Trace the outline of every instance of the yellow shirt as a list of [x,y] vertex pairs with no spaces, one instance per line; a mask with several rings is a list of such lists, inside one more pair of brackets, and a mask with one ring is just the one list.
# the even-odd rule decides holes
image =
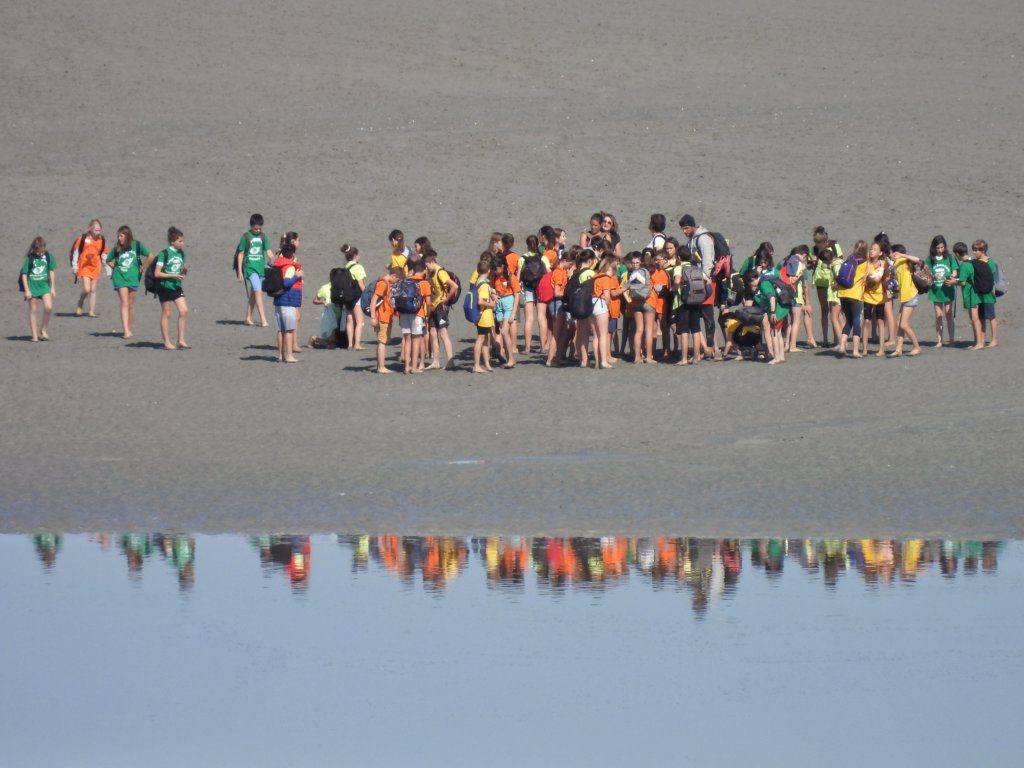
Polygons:
[[[863,297],[864,304],[875,305],[879,305],[884,303],[886,299],[885,281],[884,274],[885,266],[884,261],[880,260],[873,265],[868,261],[865,262],[865,279]],[[875,283],[867,280],[867,275],[877,275],[881,271],[881,275]]]
[[392,253],[390,257],[389,268],[401,267],[407,276],[408,273],[407,257],[403,254],[396,254]]
[[855,271],[853,286],[849,288],[845,288],[838,286],[837,296],[841,299],[845,298],[859,301],[863,300],[865,279],[867,271],[867,261],[865,260],[858,265]]
[[894,263],[894,269],[899,286],[899,300],[901,304],[910,301],[918,296],[918,290],[913,281],[912,277],[911,268],[909,260],[904,257],[898,257]]
[[[490,307],[486,308],[481,308],[480,318],[477,325],[482,328],[494,328],[495,322],[493,308]],[[477,286],[478,301],[483,302],[488,302],[492,301],[494,297],[491,287],[486,281]]]
[[432,307],[438,307],[446,299],[448,291],[445,287],[450,278],[449,273],[440,267],[431,278],[432,297],[431,297]]

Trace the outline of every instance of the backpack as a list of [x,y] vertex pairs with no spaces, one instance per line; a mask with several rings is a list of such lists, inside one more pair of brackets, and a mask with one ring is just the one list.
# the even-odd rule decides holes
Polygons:
[[282,267],[275,265],[267,267],[263,281],[262,286],[263,291],[268,297],[275,298],[282,296],[287,290],[284,285],[284,277]]
[[359,299],[359,303],[362,311],[365,316],[370,316],[373,302],[374,289],[375,289],[377,283],[375,282],[373,286],[368,286],[363,292]]
[[579,280],[579,273],[574,273],[566,285],[564,300],[570,314],[575,319],[585,319],[591,317],[593,312],[593,294],[594,282],[593,277],[583,281]]
[[546,272],[539,281],[536,288],[535,293],[536,300],[540,303],[549,303],[554,300],[554,292],[551,280],[552,275],[550,272]]
[[1003,268],[997,264],[996,267],[993,287],[995,296],[998,297],[1005,295],[1009,288],[1009,279],[1004,275]]
[[419,279],[406,278],[394,284],[392,288],[390,297],[391,305],[401,314],[417,314],[423,303],[423,298],[420,292]]
[[627,280],[627,286],[631,296],[636,299],[641,299],[646,300],[650,295],[652,289],[650,272],[645,267],[643,267],[630,271]]
[[[144,272],[143,279],[144,290],[145,294],[151,294],[156,295],[157,282],[155,276],[155,271],[157,260],[160,256],[157,253],[157,257],[153,258],[149,265]],[[166,251],[160,252],[165,253]]]
[[726,278],[732,270],[732,256],[731,249],[727,241],[721,233],[708,231],[706,234],[712,237],[714,243],[715,259],[714,266],[711,273],[712,277],[717,277]]
[[851,257],[843,261],[836,276],[836,282],[839,287],[848,289],[854,287],[856,270],[864,260],[854,256]]
[[445,302],[449,308],[456,305],[462,293],[461,281],[455,273],[449,270],[445,270],[448,275],[450,283],[454,283],[456,288],[455,293],[451,300]]
[[927,293],[934,285],[934,276],[924,261],[915,265],[911,273],[911,279],[919,294]]
[[362,293],[359,288],[358,283],[352,278],[351,273],[347,267],[339,270],[331,280],[331,303],[341,306],[351,304],[360,299]]
[[800,268],[802,265],[801,261],[797,255],[793,254],[788,257],[785,261],[785,277],[791,278],[788,282],[792,283],[792,279],[797,277],[800,272]]
[[974,291],[979,295],[988,294],[994,292],[994,278],[992,270],[987,262],[977,260],[973,262],[974,266],[974,274],[972,282]]
[[693,264],[686,264],[681,267],[681,276],[680,295],[684,304],[688,306],[700,306],[706,301],[710,294],[708,283],[701,267]]
[[774,275],[769,275],[764,278],[775,287],[776,295],[776,300],[778,304],[784,307],[790,308],[794,305],[796,297],[796,291],[792,286]]
[[526,258],[520,271],[520,280],[524,288],[534,293],[541,278],[546,272],[545,266],[540,256],[531,256]]
[[463,304],[463,309],[466,321],[474,325],[480,322],[481,312],[479,305],[478,290],[478,285],[472,285],[466,294]]

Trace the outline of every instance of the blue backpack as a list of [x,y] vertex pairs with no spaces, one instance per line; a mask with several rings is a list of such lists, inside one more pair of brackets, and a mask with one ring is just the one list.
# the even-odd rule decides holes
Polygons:
[[836,282],[839,287],[844,288],[853,288],[855,281],[855,274],[858,267],[864,261],[856,256],[852,256],[843,262],[836,276]]
[[363,292],[359,300],[360,306],[363,313],[366,317],[370,315],[373,297],[374,288],[376,284],[369,286]]
[[422,306],[423,298],[420,292],[419,281],[410,278],[406,278],[393,285],[391,292],[391,305],[401,314],[416,314]]
[[475,325],[480,322],[481,312],[479,305],[478,290],[478,285],[472,285],[466,293],[463,303],[463,307],[465,318],[469,323]]

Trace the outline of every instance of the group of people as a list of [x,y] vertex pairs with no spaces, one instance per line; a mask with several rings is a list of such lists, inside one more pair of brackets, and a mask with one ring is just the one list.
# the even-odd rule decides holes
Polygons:
[[[651,215],[647,247],[624,254],[615,216],[599,211],[571,246],[566,231],[546,225],[527,237],[521,251],[511,233],[494,232],[466,282],[442,265],[427,236],[415,239],[410,250],[400,229],[389,233],[390,255],[384,273],[370,281],[358,247],[342,245],[343,262],[334,267],[312,301],[323,308],[319,333],[309,338],[308,347],[361,349],[364,324],[372,326],[377,342],[375,371],[391,373],[387,356],[396,323],[400,334],[399,361],[406,374],[456,367],[450,330],[451,314],[460,307],[475,330],[472,371],[489,374],[495,357],[510,370],[523,354],[539,353],[548,367],[571,365],[609,369],[625,358],[636,364],[667,362],[685,365],[709,359],[761,359],[775,365],[803,347],[832,347],[839,356],[863,357],[874,342],[877,356],[918,356],[922,348],[910,320],[923,295],[933,304],[937,347],[954,343],[957,288],[972,326],[972,350],[998,346],[997,297],[1008,289],[1008,281],[981,239],[948,247],[943,235],[933,237],[927,256],[915,256],[883,233],[855,243],[847,256],[822,226],[813,231],[813,245],[798,245],[780,258],[770,242],[763,242],[737,266],[727,238],[700,225],[689,213],[679,218],[680,239],[667,234],[665,214]],[[141,284],[160,299],[162,341],[167,349],[188,349],[185,334],[188,309],[181,283],[188,273],[182,231],[170,227],[167,247],[154,255],[123,225],[109,251],[98,220],[94,220],[71,248],[71,268],[81,287],[75,314],[95,317],[96,288],[104,266],[119,297],[124,339],[133,337],[135,299]],[[260,214],[254,214],[232,257],[231,269],[246,291],[244,325],[268,326],[263,296],[273,298],[278,360],[294,364],[301,349],[297,336],[302,314],[304,270],[298,259],[299,234],[287,231],[274,251]],[[35,238],[23,262],[18,284],[29,306],[31,340],[46,340],[56,291],[55,263],[42,237]],[[817,294],[821,342],[814,334],[812,293]],[[171,343],[169,324],[172,307],[178,310],[177,342]]]

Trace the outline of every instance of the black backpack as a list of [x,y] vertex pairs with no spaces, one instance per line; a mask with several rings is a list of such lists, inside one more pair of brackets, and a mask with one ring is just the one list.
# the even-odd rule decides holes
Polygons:
[[282,296],[286,291],[284,284],[284,277],[282,267],[274,265],[267,267],[262,285],[263,291],[268,297],[275,298]]
[[331,279],[331,302],[337,305],[347,305],[352,304],[360,299],[362,292],[358,286],[358,282],[354,280],[348,267],[345,267],[335,272]]
[[973,287],[976,294],[980,295],[993,293],[995,282],[992,270],[988,263],[980,260],[973,261],[974,268]]
[[540,256],[532,256],[524,260],[520,273],[520,279],[523,287],[532,292],[535,291],[540,280],[546,271],[543,261]]
[[790,308],[794,306],[796,295],[795,289],[789,284],[774,275],[770,275],[765,278],[774,286],[776,293],[776,299],[778,304],[784,307]]
[[155,269],[159,253],[150,263],[144,272],[143,279],[144,290],[145,294],[151,294],[156,295],[157,282],[155,276]]
[[564,301],[571,316],[575,319],[585,319],[591,317],[593,312],[593,295],[594,281],[592,277],[581,281],[578,273],[574,273],[568,282],[565,289]]
[[456,290],[453,298],[449,301],[447,303],[449,307],[456,306],[462,293],[461,281],[453,271],[445,270],[448,274],[450,283],[454,283]]

